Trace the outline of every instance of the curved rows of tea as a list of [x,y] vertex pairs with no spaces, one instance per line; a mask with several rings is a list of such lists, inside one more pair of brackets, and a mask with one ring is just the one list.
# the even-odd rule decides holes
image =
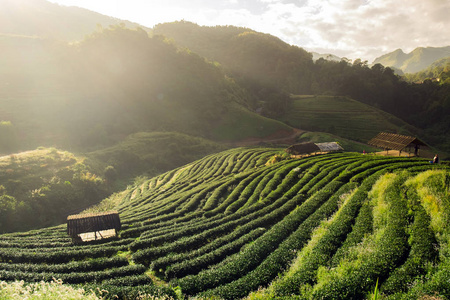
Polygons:
[[363,298],[374,288],[378,279],[381,293],[396,299],[427,295],[450,296],[447,279],[450,272],[448,217],[450,213],[449,198],[450,173],[442,165],[436,166],[423,159],[399,157],[395,158],[347,153],[324,154],[297,159],[281,158],[279,150],[262,148],[246,149],[240,148],[208,156],[198,161],[151,179],[130,189],[117,208],[123,221],[119,238],[74,245],[66,233],[66,225],[20,233],[0,235],[0,281],[23,280],[29,282],[50,281],[54,278],[62,279],[64,283],[103,288],[124,298],[142,292],[158,295],[176,296],[174,287],[179,287],[185,296],[216,297],[227,299],[238,299],[249,295],[254,299],[282,298],[317,299],[334,299]]

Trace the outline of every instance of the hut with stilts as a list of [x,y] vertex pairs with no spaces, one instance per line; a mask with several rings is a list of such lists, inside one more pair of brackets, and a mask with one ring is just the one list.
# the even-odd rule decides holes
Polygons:
[[387,153],[391,150],[395,150],[399,151],[400,156],[402,152],[406,152],[410,155],[414,153],[415,156],[419,156],[419,149],[430,148],[424,142],[415,137],[391,133],[381,132],[376,136],[369,141],[368,144],[375,147],[384,149]]
[[86,241],[115,237],[120,229],[121,227],[120,217],[117,211],[112,211],[108,212],[71,215],[67,217],[67,232],[74,243],[78,243]]

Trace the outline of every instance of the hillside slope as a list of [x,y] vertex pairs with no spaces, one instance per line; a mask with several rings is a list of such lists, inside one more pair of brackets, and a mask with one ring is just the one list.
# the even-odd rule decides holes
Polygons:
[[96,291],[108,290],[107,299],[112,299],[116,293],[125,298],[142,292],[155,295],[175,295],[174,287],[180,287],[183,295],[216,296],[226,299],[238,299],[272,283],[269,288],[252,295],[252,299],[265,299],[293,295],[308,299],[362,299],[373,290],[378,279],[380,292],[389,297],[411,299],[426,295],[444,297],[450,296],[446,287],[449,273],[448,243],[448,199],[449,169],[442,165],[432,165],[427,160],[342,153],[320,155],[299,159],[284,158],[279,149],[255,148],[251,149],[239,148],[209,156],[129,188],[122,196],[118,209],[122,223],[119,239],[101,240],[74,246],[67,234],[65,225],[35,231],[0,235],[0,278],[4,281],[24,280],[29,282],[59,278],[68,284],[83,284],[84,289]]
[[[389,68],[377,63],[369,67],[368,63],[357,58],[352,64],[345,60],[337,61],[329,61],[321,58],[313,62],[312,55],[299,47],[292,46],[271,35],[259,33],[249,29],[230,26],[201,26],[189,22],[182,21],[156,25],[152,33],[163,35],[172,40],[181,49],[187,48],[210,60],[218,62],[228,74],[234,78],[239,85],[244,87],[256,96],[254,101],[249,102],[252,108],[260,110],[262,114],[280,120],[284,114],[289,113],[290,106],[289,95],[327,95],[346,96],[389,113],[416,127],[426,131],[427,139],[438,148],[448,152],[449,147],[445,142],[448,138],[447,121],[444,116],[448,115],[448,84],[438,85],[417,85],[405,82]],[[395,60],[401,58],[403,52],[397,50]],[[421,59],[432,49],[424,48]],[[342,124],[331,124],[336,127]]]
[[411,135],[418,135],[418,130],[412,126],[390,114],[352,99],[346,97],[324,96],[292,96],[292,101],[287,113],[279,119],[294,127],[312,131],[328,132],[341,137],[365,143],[382,131],[396,132],[400,134]]
[[445,58],[438,60],[431,64],[428,68],[424,69],[419,72],[410,74],[405,74],[407,79],[412,82],[422,82],[427,79],[434,80],[439,79],[440,84],[450,84],[450,56]]
[[[257,90],[265,90],[258,95],[262,98],[272,89],[276,89],[295,94],[305,94],[310,92],[311,70],[313,65],[312,54],[299,47],[290,45],[274,36],[257,32],[251,29],[231,26],[217,26],[213,27],[201,26],[189,22],[182,21],[178,22],[159,24],[153,28],[153,34],[160,34],[174,40],[175,44],[181,47],[189,49],[210,60],[218,62],[237,79]],[[265,101],[271,101],[267,95]]]
[[[280,130],[291,130],[287,125],[259,116],[249,109],[252,96],[251,92],[240,86],[231,78],[225,75],[221,69],[198,55],[185,51],[180,51],[174,46],[158,37],[150,38],[143,29],[132,30],[120,27],[114,27],[96,32],[76,44],[61,43],[46,39],[22,37],[4,37],[0,42],[5,51],[0,60],[4,67],[0,71],[0,117],[2,121],[10,122],[17,136],[17,148],[12,150],[34,149],[39,146],[55,145],[61,148],[78,149],[85,152],[113,145],[131,133],[147,131],[174,131],[215,140],[237,140],[249,137],[270,135]],[[238,120],[247,120],[244,130]]]

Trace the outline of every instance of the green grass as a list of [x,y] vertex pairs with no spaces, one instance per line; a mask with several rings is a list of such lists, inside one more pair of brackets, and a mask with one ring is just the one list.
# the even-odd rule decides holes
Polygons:
[[27,284],[22,281],[17,281],[9,283],[2,281],[0,283],[0,299],[17,299],[42,300],[57,300],[61,299],[78,300],[100,300],[101,298],[97,297],[94,292],[85,291],[83,288],[75,288],[71,286],[65,285],[60,281],[56,280],[52,282],[44,282]]
[[382,131],[388,131],[411,135],[415,130],[412,126],[391,115],[373,107],[364,104],[346,97],[328,96],[313,96],[309,97],[297,96],[293,96],[291,106],[288,111],[280,120],[294,127],[311,131],[318,131],[331,133],[340,137],[362,142],[366,142]]
[[233,103],[228,108],[228,109],[222,116],[222,120],[219,121],[212,131],[213,138],[216,140],[225,141],[236,141],[254,137],[261,138],[269,136],[279,131],[284,131],[288,132],[292,130],[291,127],[278,121],[261,116]]
[[88,153],[89,163],[94,164],[99,163],[104,168],[109,165],[114,167],[119,178],[126,181],[134,176],[145,174],[148,176],[154,176],[198,159],[207,155],[225,150],[227,146],[202,138],[174,132],[138,132],[130,135],[120,142],[111,147]]
[[352,152],[356,152],[363,153],[364,150],[367,153],[381,151],[378,149],[370,146],[366,144],[348,139],[343,138],[329,133],[321,132],[305,132],[298,137],[297,140],[299,143],[306,142],[320,143],[327,142],[333,142],[331,141],[337,142],[343,147],[345,151]]

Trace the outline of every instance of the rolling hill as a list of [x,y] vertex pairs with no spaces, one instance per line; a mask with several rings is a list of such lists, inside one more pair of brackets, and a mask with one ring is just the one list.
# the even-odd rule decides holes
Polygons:
[[[181,51],[160,37],[150,38],[143,29],[131,30],[120,26],[96,32],[76,44],[59,43],[52,40],[24,37],[5,37],[0,40],[5,50],[0,62],[5,67],[0,70],[1,100],[0,120],[10,122],[16,133],[17,150],[33,149],[39,146],[54,146],[79,150],[86,152],[111,146],[133,133],[148,131],[165,131],[178,132],[215,140],[236,140],[256,136],[268,136],[279,130],[289,130],[289,126],[256,114],[250,108],[250,103],[254,97],[249,91],[224,74],[220,68],[189,51]],[[240,126],[242,119],[246,121],[245,127]]]
[[67,235],[66,225],[25,232],[0,235],[0,280],[10,282],[0,284],[7,286],[17,279],[29,282],[52,281],[55,277],[65,283],[101,294],[107,299],[133,297],[141,293],[153,295],[216,297],[238,299],[250,295],[248,299],[284,299],[291,297],[306,299],[363,299],[376,289],[387,299],[416,299],[429,296],[445,299],[450,296],[448,289],[449,265],[448,249],[449,219],[448,191],[450,174],[448,166],[431,164],[426,160],[417,158],[387,157],[349,153],[324,154],[298,159],[288,158],[280,149],[260,148],[240,148],[214,154],[138,184],[122,193],[117,208],[122,222],[119,238],[98,240],[76,246]]
[[419,47],[415,49],[409,53],[404,53],[400,48],[390,53],[383,55],[379,57],[374,60],[373,64],[379,63],[387,67],[394,67],[401,70],[405,73],[415,73],[423,70],[429,67],[433,63],[443,58],[450,56],[450,46],[445,47]]

